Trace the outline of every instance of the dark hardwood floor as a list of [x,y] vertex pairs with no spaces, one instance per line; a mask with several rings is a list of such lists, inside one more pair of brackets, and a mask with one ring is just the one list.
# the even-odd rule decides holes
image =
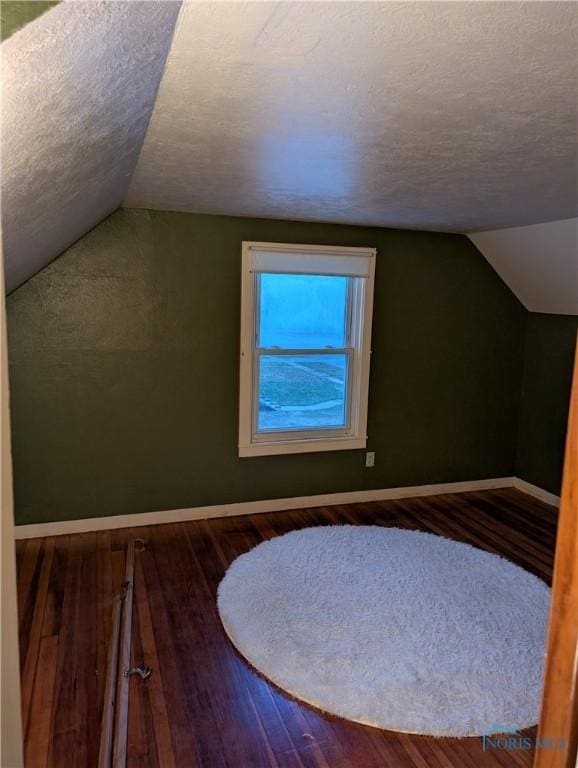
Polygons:
[[27,768],[95,768],[97,760],[113,595],[123,580],[125,546],[129,537],[141,537],[147,541],[147,550],[136,554],[133,632],[133,662],[150,664],[154,671],[148,681],[132,678],[129,717],[129,767],[179,768],[503,768],[532,765],[531,751],[483,751],[480,738],[442,739],[381,731],[325,715],[281,693],[250,669],[231,646],[221,627],[215,603],[216,588],[231,560],[263,540],[301,527],[332,524],[376,524],[429,531],[463,541],[506,557],[549,582],[551,577],[556,525],[556,511],[519,491],[501,490],[319,508],[23,541],[17,544],[23,708]]

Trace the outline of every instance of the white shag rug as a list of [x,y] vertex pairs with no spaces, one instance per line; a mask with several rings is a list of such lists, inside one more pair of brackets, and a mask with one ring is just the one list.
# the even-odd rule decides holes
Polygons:
[[423,532],[373,526],[344,526],[310,527],[265,542],[233,561],[218,589],[218,607],[223,625],[233,644],[258,671],[290,694],[327,712],[378,728],[439,736],[472,736],[514,728],[521,729],[538,722],[550,589],[541,580],[504,559],[468,545]]

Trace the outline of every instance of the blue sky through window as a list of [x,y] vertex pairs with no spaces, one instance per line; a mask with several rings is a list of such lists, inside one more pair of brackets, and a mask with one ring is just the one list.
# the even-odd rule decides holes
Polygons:
[[265,274],[260,275],[260,314],[258,346],[303,349],[334,347],[338,348],[346,346],[347,288],[348,278],[339,276],[280,274]]

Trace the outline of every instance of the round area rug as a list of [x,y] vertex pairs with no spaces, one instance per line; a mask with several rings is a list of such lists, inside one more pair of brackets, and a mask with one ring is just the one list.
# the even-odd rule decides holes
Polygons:
[[290,694],[327,712],[365,724],[391,730],[441,736],[471,736],[534,725],[538,720],[550,590],[541,580],[504,559],[468,545],[423,532],[373,526],[344,526],[310,527],[265,542],[233,561],[218,589],[218,607],[224,627],[235,647],[259,672]]

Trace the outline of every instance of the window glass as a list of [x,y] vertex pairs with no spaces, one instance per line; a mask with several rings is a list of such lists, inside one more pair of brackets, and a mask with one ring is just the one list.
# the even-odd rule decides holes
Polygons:
[[301,355],[259,355],[259,387],[257,421],[257,430],[292,430],[342,428],[346,426],[347,354]]
[[260,299],[257,346],[263,348],[307,349],[340,348],[347,346],[347,303],[348,277],[316,275],[276,274],[264,273],[260,275],[259,295]]

